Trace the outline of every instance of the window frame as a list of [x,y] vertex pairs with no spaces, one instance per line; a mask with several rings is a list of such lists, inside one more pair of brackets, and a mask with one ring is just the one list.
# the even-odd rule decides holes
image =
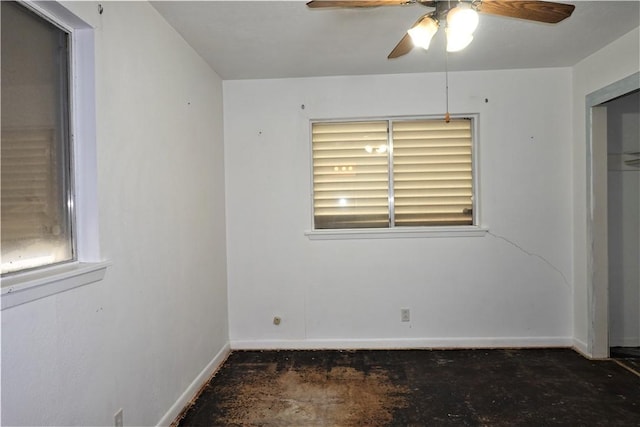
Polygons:
[[17,272],[8,274],[1,278],[1,310],[26,303],[84,285],[102,280],[111,262],[101,258],[99,249],[97,179],[95,68],[95,48],[93,27],[57,1],[17,1],[23,6],[65,31],[69,34],[69,107],[70,159],[71,171],[70,178],[73,197],[72,215],[75,251],[75,259],[70,261]]
[[[318,123],[344,123],[374,121],[387,121],[390,126],[395,121],[430,120],[444,120],[444,115],[394,116],[385,116],[329,119],[309,119],[308,127],[310,178],[310,229],[304,233],[310,240],[361,239],[435,237],[470,237],[483,236],[488,232],[487,228],[482,226],[479,180],[479,126],[480,116],[477,112],[467,114],[450,114],[451,119],[471,119],[471,135],[472,153],[471,157],[472,171],[472,225],[426,226],[397,226],[393,225],[383,228],[315,229],[314,211],[313,152],[312,148],[313,124]],[[393,162],[391,157],[388,163],[388,171],[390,178],[393,173]],[[393,186],[391,180],[389,186],[389,198],[393,199]],[[390,216],[394,207],[394,201],[390,200],[389,204]],[[390,140],[390,157],[393,154],[393,144]],[[389,129],[389,140],[393,138]]]
[[[62,153],[58,158],[62,160],[63,164],[55,170],[56,177],[61,186],[58,194],[62,197],[54,208],[66,211],[62,216],[66,222],[65,226],[67,230],[70,255],[68,259],[53,262],[33,267],[26,267],[16,270],[2,273],[2,278],[10,278],[15,275],[26,274],[40,270],[64,265],[78,261],[74,202],[75,196],[74,186],[76,179],[74,175],[74,151],[72,135],[74,117],[72,111],[73,88],[72,59],[73,39],[72,30],[47,16],[28,2],[16,1],[18,7],[22,7],[40,19],[55,27],[65,34],[66,41],[65,64],[59,66],[64,68],[64,80],[59,87],[60,93],[60,101],[66,105],[59,112],[61,129],[56,133],[62,143],[56,149]],[[40,131],[39,129],[29,131],[36,133]],[[10,132],[17,129],[8,128]]]

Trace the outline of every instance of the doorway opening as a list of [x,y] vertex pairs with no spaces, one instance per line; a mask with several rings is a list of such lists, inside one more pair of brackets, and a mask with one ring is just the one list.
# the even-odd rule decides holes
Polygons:
[[625,359],[640,360],[640,91],[635,91],[605,103],[607,110],[607,197],[608,230],[609,328],[610,357]]
[[607,358],[610,354],[610,347],[640,347],[640,265],[639,191],[636,183],[640,174],[637,162],[639,149],[638,91],[640,87],[640,72],[628,77],[591,94],[586,97],[588,146],[587,165],[587,232],[590,253],[589,260],[589,326],[588,345],[590,355],[595,358]]

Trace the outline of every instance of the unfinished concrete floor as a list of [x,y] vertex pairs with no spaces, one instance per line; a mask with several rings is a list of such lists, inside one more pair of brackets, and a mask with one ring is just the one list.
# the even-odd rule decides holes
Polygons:
[[611,347],[610,350],[610,356],[627,367],[636,372],[640,375],[640,347]]
[[591,361],[568,349],[528,349],[524,350],[436,350],[351,351],[234,351],[179,422],[180,426],[433,426],[441,425],[482,426],[548,426],[555,425],[578,426],[640,426],[640,378],[614,361]]

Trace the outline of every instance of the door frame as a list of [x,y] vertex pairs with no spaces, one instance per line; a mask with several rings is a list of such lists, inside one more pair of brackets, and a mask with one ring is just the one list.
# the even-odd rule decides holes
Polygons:
[[[587,198],[586,202],[587,219],[586,223],[587,249],[587,277],[588,321],[587,352],[593,358],[609,358],[609,318],[608,295],[608,259],[607,224],[607,188],[606,184],[607,146],[602,147],[602,131],[606,140],[606,108],[600,105],[604,103],[634,91],[640,89],[640,71],[591,93],[586,96],[586,162]],[[604,122],[605,129],[601,129]]]

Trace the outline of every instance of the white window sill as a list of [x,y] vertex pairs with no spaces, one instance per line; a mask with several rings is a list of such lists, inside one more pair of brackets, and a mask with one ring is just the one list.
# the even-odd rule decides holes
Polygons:
[[105,274],[107,267],[111,265],[111,261],[88,263],[78,262],[3,278],[1,282],[1,310],[3,310],[33,301],[102,280]]
[[407,227],[387,229],[357,229],[335,230],[318,230],[306,231],[305,234],[310,240],[330,240],[363,239],[409,238],[428,238],[451,237],[483,237],[488,231],[488,229],[476,226],[462,226],[458,227]]

